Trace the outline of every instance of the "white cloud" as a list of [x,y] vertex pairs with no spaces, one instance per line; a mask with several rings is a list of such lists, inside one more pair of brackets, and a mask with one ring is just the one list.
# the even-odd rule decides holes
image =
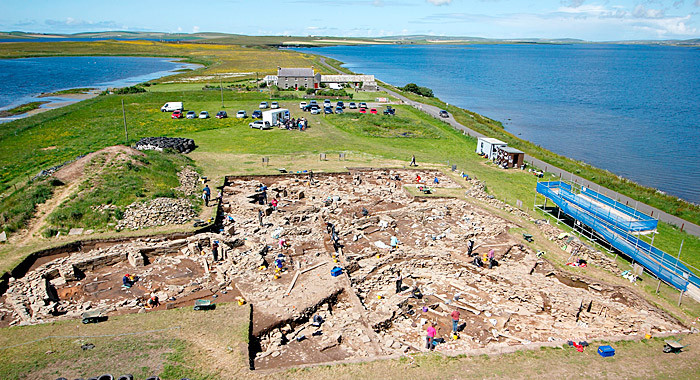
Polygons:
[[198,26],[193,26],[193,33],[198,33],[200,31],[200,27]]
[[129,29],[128,27],[118,24],[113,21],[88,21],[67,17],[66,19],[60,20],[48,19],[43,22],[58,32],[63,31],[93,31],[97,30],[101,31],[108,30]]
[[664,10],[656,9],[648,9],[642,5],[637,5],[632,13],[634,17],[641,18],[648,18],[652,19],[663,18],[665,14]]
[[426,0],[430,3],[437,6],[448,5],[453,1],[451,0]]

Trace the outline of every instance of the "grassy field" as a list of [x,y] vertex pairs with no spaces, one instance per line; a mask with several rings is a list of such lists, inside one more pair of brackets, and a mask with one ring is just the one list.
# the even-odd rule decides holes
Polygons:
[[[106,323],[83,325],[79,320],[24,327],[0,328],[0,377],[4,380],[27,379],[54,379],[62,376],[70,379],[96,377],[109,372],[117,377],[123,374],[132,374],[138,379],[144,379],[149,376],[158,375],[164,380],[188,377],[195,379],[229,379],[247,373],[247,347],[250,307],[231,304],[219,304],[216,309],[205,312],[195,312],[190,308],[177,309],[112,317]],[[85,344],[93,344],[94,348],[86,350],[80,348]]]

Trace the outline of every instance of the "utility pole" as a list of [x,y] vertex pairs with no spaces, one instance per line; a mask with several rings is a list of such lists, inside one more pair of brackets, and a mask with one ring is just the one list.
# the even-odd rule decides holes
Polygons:
[[128,143],[128,132],[126,118],[125,114],[124,101],[122,97],[121,101],[123,114],[123,119],[125,134],[125,145],[129,144]]
[[220,76],[220,82],[221,98],[221,107],[224,108],[225,108],[224,103],[223,94],[222,79]]

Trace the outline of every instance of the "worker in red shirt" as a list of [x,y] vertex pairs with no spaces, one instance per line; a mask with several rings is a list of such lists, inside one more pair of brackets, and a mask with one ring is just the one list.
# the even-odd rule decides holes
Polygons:
[[454,310],[451,314],[452,320],[452,331],[455,335],[457,333],[460,315],[460,313],[458,310]]

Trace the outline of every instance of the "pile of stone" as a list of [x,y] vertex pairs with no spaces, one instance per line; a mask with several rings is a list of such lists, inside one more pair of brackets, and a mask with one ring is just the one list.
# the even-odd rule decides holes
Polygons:
[[162,151],[169,148],[175,150],[180,153],[189,153],[194,150],[196,146],[193,139],[183,138],[157,137],[148,137],[140,140],[135,144],[134,148],[138,150],[153,150]]
[[184,224],[196,217],[197,213],[193,209],[191,202],[186,199],[176,199],[163,197],[154,199],[150,201],[133,203],[127,207],[122,218],[117,224],[116,230],[129,229],[135,230],[149,227],[176,224]]
[[181,192],[186,196],[190,196],[194,194],[198,193],[199,188],[199,180],[200,176],[192,167],[187,166],[177,173],[180,185],[174,190]]

